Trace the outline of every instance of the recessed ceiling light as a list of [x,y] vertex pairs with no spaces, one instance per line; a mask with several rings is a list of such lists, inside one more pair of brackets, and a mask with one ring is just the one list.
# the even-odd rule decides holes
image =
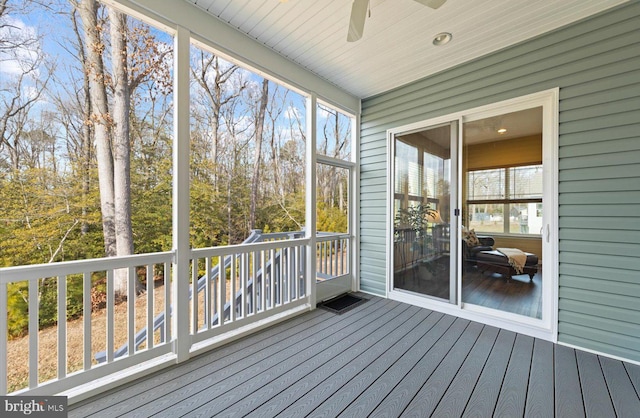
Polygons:
[[503,134],[507,132],[507,129],[505,128],[501,128],[496,131],[500,134]]
[[442,32],[434,36],[433,42],[433,45],[438,46],[444,45],[448,43],[452,40],[452,34],[447,32]]

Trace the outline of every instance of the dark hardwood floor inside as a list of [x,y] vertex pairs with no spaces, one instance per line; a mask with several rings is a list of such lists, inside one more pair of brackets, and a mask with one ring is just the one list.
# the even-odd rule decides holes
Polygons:
[[499,274],[482,273],[472,266],[463,273],[462,300],[463,302],[540,319],[542,312],[542,272],[540,267],[532,281],[527,274],[514,276],[510,280]]
[[[474,266],[469,266],[463,271],[462,288],[462,301],[466,303],[540,319],[542,312],[542,269],[541,266],[532,281],[527,274],[515,276],[509,279],[499,274],[483,273]],[[401,273],[396,273],[394,285],[398,288],[447,300],[449,299],[448,269],[446,264],[430,264],[422,263]]]

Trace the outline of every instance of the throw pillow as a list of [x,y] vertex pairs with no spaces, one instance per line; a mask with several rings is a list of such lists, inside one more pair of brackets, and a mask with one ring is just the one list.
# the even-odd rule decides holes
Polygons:
[[476,231],[472,229],[470,230],[463,230],[462,235],[463,240],[465,240],[465,241],[469,247],[473,247],[481,245],[481,244],[475,232]]

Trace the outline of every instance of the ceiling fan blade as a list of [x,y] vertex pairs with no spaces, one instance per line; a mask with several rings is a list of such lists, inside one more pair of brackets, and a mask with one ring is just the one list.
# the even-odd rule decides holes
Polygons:
[[354,42],[358,40],[362,37],[363,33],[364,27],[368,6],[369,0],[354,0],[352,5],[352,9],[350,18],[348,34],[347,39],[348,42]]
[[447,0],[414,0],[417,2],[421,4],[429,7],[433,9],[436,9],[443,5],[446,1]]

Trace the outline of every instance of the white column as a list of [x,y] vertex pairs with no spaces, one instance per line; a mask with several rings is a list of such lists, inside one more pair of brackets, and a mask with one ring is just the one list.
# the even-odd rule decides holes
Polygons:
[[189,84],[190,64],[189,60],[190,40],[190,31],[178,25],[174,42],[174,129],[173,152],[173,195],[172,232],[173,248],[175,255],[172,278],[172,325],[173,349],[177,356],[178,362],[188,359],[190,346],[189,315],[189,304],[190,254],[189,231],[190,222],[189,215],[190,204],[189,159],[190,150],[189,93]]
[[350,178],[351,189],[349,192],[349,213],[350,217],[349,222],[350,244],[349,252],[350,254],[350,268],[352,279],[352,291],[360,291],[360,270],[359,266],[360,260],[360,253],[359,249],[360,237],[360,149],[360,109],[357,114],[351,118],[352,129],[351,142],[352,161],[355,166],[350,170],[351,180]]
[[306,253],[306,291],[312,309],[315,309],[316,299],[316,191],[316,121],[317,99],[316,94],[311,94],[306,101],[306,179],[305,183],[306,197],[305,205],[306,211],[305,222],[306,226],[305,231],[305,236],[310,239],[309,247]]

